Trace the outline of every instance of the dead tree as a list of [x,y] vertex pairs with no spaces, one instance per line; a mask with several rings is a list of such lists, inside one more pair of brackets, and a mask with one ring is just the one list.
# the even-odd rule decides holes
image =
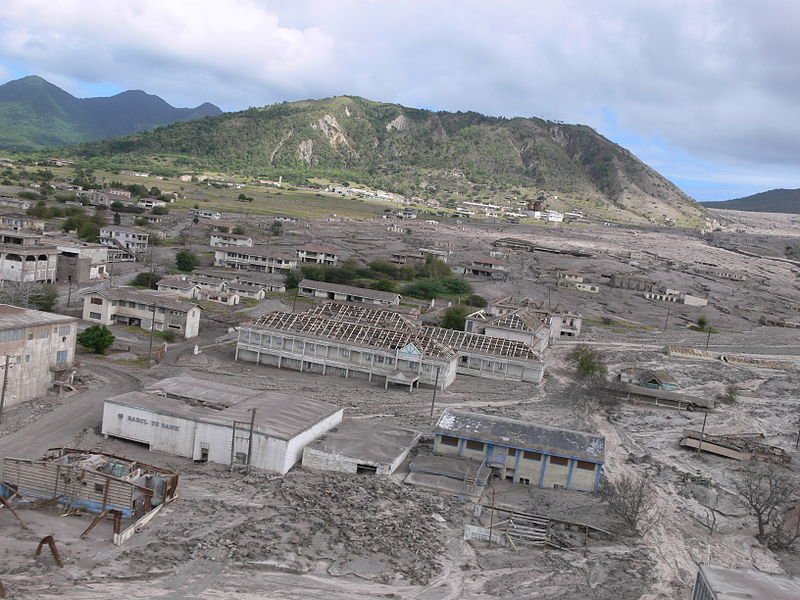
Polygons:
[[766,539],[766,527],[773,522],[782,507],[788,504],[798,494],[798,487],[796,483],[786,472],[775,465],[752,465],[740,471],[739,477],[735,484],[736,491],[751,513],[755,516],[758,528],[758,538],[762,540]]
[[620,516],[631,529],[640,535],[644,535],[658,523],[660,515],[656,506],[656,490],[649,473],[637,474],[623,474],[614,481],[606,480],[602,486],[600,492],[601,497],[608,503],[613,512]]

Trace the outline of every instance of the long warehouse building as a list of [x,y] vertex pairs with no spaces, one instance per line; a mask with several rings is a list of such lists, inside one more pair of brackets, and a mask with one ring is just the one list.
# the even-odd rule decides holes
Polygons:
[[452,384],[458,373],[496,379],[538,382],[542,380],[544,369],[543,355],[525,343],[466,332],[420,325],[409,317],[390,310],[369,308],[364,306],[334,303],[327,303],[302,313],[275,312],[264,315],[252,323],[240,326],[236,354],[237,360],[302,371],[362,378],[371,381],[408,385],[411,390],[417,384],[438,385],[442,390]]

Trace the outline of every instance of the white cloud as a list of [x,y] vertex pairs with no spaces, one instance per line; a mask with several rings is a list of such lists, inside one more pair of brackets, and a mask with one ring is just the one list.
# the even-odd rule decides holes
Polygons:
[[800,166],[800,121],[795,114],[800,98],[800,71],[794,62],[800,54],[800,39],[793,24],[800,22],[800,3],[790,0],[756,3],[749,0],[610,0],[602,2],[505,0],[493,1],[394,0],[385,2],[362,0],[227,1],[134,0],[4,0],[0,32],[0,55],[77,92],[80,82],[116,84],[120,89],[141,88],[184,106],[210,100],[230,110],[277,101],[348,93],[415,106],[506,115],[538,116],[593,125],[604,132],[618,127],[644,137],[656,137],[695,156],[755,170],[758,165]]

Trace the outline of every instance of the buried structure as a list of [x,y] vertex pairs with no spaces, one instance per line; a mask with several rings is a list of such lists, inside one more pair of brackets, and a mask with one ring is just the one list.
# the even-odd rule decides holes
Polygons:
[[[162,507],[176,498],[178,475],[171,471],[108,454],[65,448],[50,449],[42,459],[5,458],[0,495],[8,506],[15,502],[19,505],[39,508],[55,504],[63,506],[69,511],[84,511],[97,515],[81,536],[86,535],[107,516],[113,519],[114,529],[113,544],[120,545],[157,514]],[[123,521],[128,521],[128,527],[123,530]]]

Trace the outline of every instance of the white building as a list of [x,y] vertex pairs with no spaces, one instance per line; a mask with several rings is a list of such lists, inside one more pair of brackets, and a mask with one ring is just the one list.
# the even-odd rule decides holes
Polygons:
[[[512,313],[523,308],[543,322],[550,322],[550,339],[558,339],[564,337],[577,337],[580,333],[582,325],[582,316],[565,309],[559,305],[552,307],[544,301],[538,302],[528,297],[517,300],[510,296],[489,302],[486,308],[473,314],[480,318],[489,318]],[[484,312],[484,316],[480,317],[480,312]]]
[[138,201],[137,205],[142,208],[151,209],[156,207],[161,208],[165,208],[167,204],[166,201],[155,198],[148,197],[146,198],[142,198]]
[[304,263],[308,263],[328,265],[336,265],[339,260],[339,256],[334,248],[315,244],[307,244],[296,249],[299,262]]
[[254,243],[252,237],[246,235],[242,235],[229,233],[212,233],[210,236],[210,246],[215,247],[253,247]]
[[105,435],[147,444],[151,450],[190,458],[196,461],[235,465],[245,465],[285,475],[301,458],[305,446],[342,422],[343,409],[327,403],[302,397],[297,394],[280,394],[270,391],[249,389],[191,377],[176,377],[157,382],[143,391],[131,392],[105,400],[102,431]]
[[302,296],[345,302],[388,305],[400,305],[401,295],[395,292],[387,292],[357,287],[303,279],[298,286],[298,294]]
[[222,218],[222,214],[220,212],[204,209],[191,209],[190,214],[198,218],[201,218],[213,220],[219,220]]
[[[158,281],[157,286],[158,291],[171,293],[175,295],[190,299],[195,299],[200,297],[202,286],[190,280],[187,275],[174,275],[164,277]],[[215,293],[222,290],[214,289]]]
[[235,248],[219,248],[215,250],[215,266],[268,273],[284,273],[297,267],[297,261],[296,257],[287,253],[267,247],[257,247],[253,248],[237,247]]
[[691,306],[703,307],[708,305],[708,300],[703,298],[698,297],[675,290],[669,289],[665,289],[659,292],[645,292],[644,297],[650,300],[655,300],[665,302],[679,303]]
[[139,255],[145,252],[148,247],[149,237],[149,233],[143,230],[134,228],[117,226],[104,226],[100,229],[99,242],[113,250],[109,252],[109,259],[113,261],[118,260],[133,260]]
[[710,565],[700,565],[692,593],[691,600],[795,600],[800,597],[800,579],[784,575],[768,573],[750,569],[732,569]]
[[5,387],[5,408],[45,395],[52,387],[58,375],[70,371],[74,361],[78,319],[72,317],[0,304],[0,358],[0,376],[0,387],[5,375],[5,360],[9,360],[8,381]]
[[42,235],[17,232],[0,232],[0,281],[7,281],[23,283],[52,283],[56,281],[58,249],[54,246],[41,244]]
[[108,325],[121,324],[149,329],[153,326],[156,331],[173,331],[187,339],[198,336],[201,309],[197,304],[181,299],[169,293],[137,290],[133,288],[119,287],[85,292],[82,318],[90,323]]

